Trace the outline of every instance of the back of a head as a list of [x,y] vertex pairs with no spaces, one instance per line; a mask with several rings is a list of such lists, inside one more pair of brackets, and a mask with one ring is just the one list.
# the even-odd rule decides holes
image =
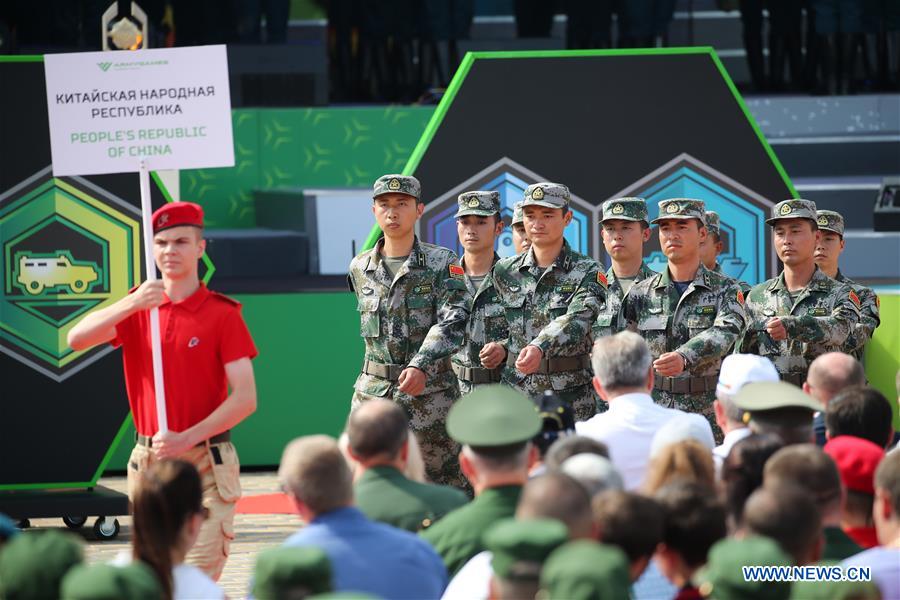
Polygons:
[[768,459],[785,445],[779,436],[752,434],[734,445],[723,463],[721,476],[724,487],[724,499],[731,524],[735,529],[741,525],[745,504],[750,495],[763,484],[764,467]]
[[598,600],[602,598],[627,598],[630,594],[631,585],[628,559],[624,552],[617,547],[585,540],[575,540],[557,548],[548,558],[543,567],[540,579],[541,597],[571,600]]
[[600,530],[600,539],[606,544],[617,546],[623,550],[632,564],[645,558],[649,559],[662,539],[664,524],[663,515],[658,503],[653,499],[630,492],[620,491],[607,491],[595,496],[592,502],[594,518]]
[[153,567],[167,597],[171,596],[173,583],[172,574],[171,552],[182,539],[182,532],[189,519],[203,510],[202,499],[202,486],[199,473],[193,464],[180,459],[164,459],[153,464],[139,481],[132,498],[133,526],[132,544],[135,557]]
[[324,435],[313,435],[296,438],[285,447],[279,467],[278,476],[280,482],[289,493],[304,504],[315,514],[322,514],[346,506],[352,502],[352,478],[350,470],[334,439]]
[[669,445],[686,440],[693,440],[701,444],[710,452],[716,447],[714,436],[709,422],[702,415],[690,413],[683,413],[668,420],[657,430],[652,438],[649,455],[651,460]]
[[100,563],[89,565],[79,565],[70,570],[63,580],[61,588],[61,598],[68,600],[154,600],[164,597],[162,586],[151,567],[138,560],[127,565],[121,566]]
[[29,531],[17,536],[5,545],[0,553],[0,597],[9,600],[40,600],[60,597],[60,583],[69,570],[83,561],[83,551],[81,542],[72,534],[52,529]]
[[644,491],[648,494],[652,494],[667,484],[676,480],[698,483],[713,489],[715,485],[715,467],[710,449],[696,440],[690,439],[665,446],[650,460],[643,485]]
[[763,478],[765,487],[777,487],[787,484],[793,484],[803,488],[816,503],[823,515],[830,509],[839,508],[841,497],[841,482],[838,470],[833,460],[820,448],[813,444],[787,446],[775,452],[765,464]]
[[571,476],[580,483],[591,497],[606,490],[624,490],[624,482],[621,475],[609,459],[594,454],[582,453],[571,457],[564,461],[560,469],[565,473]]
[[534,598],[538,590],[539,579],[542,566],[549,555],[568,540],[568,529],[556,519],[536,519],[525,521],[514,519],[503,519],[493,524],[484,532],[483,543],[486,550],[492,553],[491,564],[492,573],[491,588],[491,597],[500,600],[517,600],[523,598]]
[[865,385],[865,373],[861,363],[852,356],[839,352],[829,352],[818,357],[810,363],[807,376],[807,382],[811,388],[812,394],[824,403],[828,403],[833,397],[848,388]]
[[874,483],[876,492],[887,494],[889,496],[892,509],[892,518],[900,522],[900,451],[894,451],[887,454],[884,459],[880,462],[876,470]]
[[883,448],[890,442],[893,432],[892,424],[893,414],[890,404],[886,397],[877,390],[870,387],[854,387],[843,391],[833,398],[827,408],[825,419],[828,436],[834,438],[843,435],[848,435],[866,439]]
[[545,518],[557,519],[568,527],[571,538],[590,537],[592,530],[592,518],[590,498],[583,486],[573,478],[561,472],[551,470],[528,481],[522,491],[516,512],[516,518],[522,520]]
[[358,409],[351,412],[348,418],[346,431],[351,452],[359,461],[365,461],[376,457],[393,458],[408,440],[408,419],[402,408],[396,403],[381,399],[374,399],[361,405]]
[[257,557],[253,581],[253,595],[260,600],[300,600],[319,594],[331,592],[333,588],[331,563],[323,550],[316,547],[302,547],[282,546],[263,550]]
[[662,510],[664,524],[662,542],[671,550],[678,554],[688,567],[697,568],[705,563],[709,549],[727,534],[725,509],[712,490],[706,486],[685,482],[675,482],[658,490],[654,496]]
[[804,565],[819,559],[813,552],[821,535],[821,519],[819,510],[815,503],[803,489],[797,486],[785,484],[777,487],[764,487],[757,490],[748,498],[744,511],[744,527],[747,533],[765,536],[775,540],[797,565]]
[[576,435],[563,438],[553,443],[547,452],[544,458],[544,463],[548,469],[559,468],[565,460],[577,454],[589,453],[604,457],[609,459],[609,449],[604,443],[589,437]]
[[763,536],[752,536],[741,538],[730,537],[719,541],[709,551],[706,567],[699,572],[695,578],[702,596],[719,600],[788,600],[791,594],[792,583],[786,580],[773,581],[761,578],[748,578],[743,576],[743,567],[753,565],[763,565],[777,567],[788,567],[792,564],[790,558],[775,541]]
[[602,337],[595,342],[592,353],[592,364],[595,375],[606,390],[613,393],[622,389],[646,388],[649,370],[652,363],[652,356],[648,344],[640,335],[626,330],[611,336]]

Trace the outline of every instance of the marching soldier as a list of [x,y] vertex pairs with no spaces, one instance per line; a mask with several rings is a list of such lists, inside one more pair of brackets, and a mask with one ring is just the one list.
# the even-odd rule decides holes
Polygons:
[[785,267],[779,276],[754,286],[746,299],[747,327],[737,347],[741,353],[754,353],[771,358],[782,379],[799,386],[804,382],[810,362],[820,355],[832,351],[841,351],[859,318],[860,298],[848,285],[833,280],[815,265],[814,256],[819,237],[815,202],[790,198],[773,206],[773,216],[766,221],[773,229],[773,240],[778,257]]
[[486,277],[499,258],[494,249],[496,240],[505,225],[500,216],[500,197],[497,191],[472,191],[458,195],[457,228],[459,240],[464,249],[461,265],[465,272],[465,283],[472,298],[472,302],[465,340],[462,346],[452,358],[452,367],[458,379],[460,393],[465,394],[471,392],[477,384],[499,383],[502,357],[496,356],[487,362],[489,368],[482,365],[480,353],[487,342],[505,342],[508,332],[503,307],[499,302],[494,287]]
[[657,274],[643,262],[643,246],[649,239],[651,233],[645,199],[639,198],[619,198],[605,201],[602,206],[601,223],[602,227],[601,232],[605,249],[612,263],[605,275],[609,283],[608,287],[607,310],[599,316],[593,327],[593,334],[595,339],[618,332],[623,328],[617,319],[622,300],[635,283]]
[[622,315],[629,328],[637,331],[649,343],[654,359],[655,377],[653,397],[661,405],[704,415],[716,431],[713,404],[718,373],[724,356],[729,352],[744,326],[743,294],[736,284],[721,274],[709,271],[700,261],[700,244],[706,237],[704,203],[700,200],[677,198],[660,201],[659,217],[651,222],[659,225],[660,245],[668,260],[667,270],[635,284],[624,300]]
[[865,346],[872,337],[874,330],[880,325],[879,300],[874,291],[853,281],[842,274],[838,266],[839,258],[845,247],[843,218],[838,212],[826,210],[817,210],[817,224],[821,235],[815,251],[814,259],[817,266],[829,277],[841,283],[848,284],[860,300],[860,317],[844,345],[845,351],[860,360],[863,358]]
[[451,368],[450,356],[462,344],[471,300],[465,281],[465,275],[453,251],[418,241],[413,228],[425,208],[420,199],[421,186],[417,178],[399,175],[384,175],[374,183],[373,212],[383,235],[372,249],[354,257],[349,268],[349,283],[357,298],[360,317],[360,333],[365,341],[365,356],[361,372],[355,383],[352,408],[371,398],[392,398],[406,410],[421,447],[428,477],[436,483],[463,484],[456,461],[458,445],[447,437],[444,425],[450,407],[459,396],[456,378]]
[[739,279],[726,275],[723,271],[721,265],[718,261],[718,256],[722,252],[724,245],[721,239],[720,230],[720,217],[718,213],[714,211],[706,211],[706,224],[708,232],[706,240],[702,242],[700,247],[701,261],[707,269],[724,275],[729,279],[737,283],[745,294],[749,293],[751,286],[747,283]]
[[568,188],[562,184],[544,182],[527,186],[523,203],[524,223],[533,246],[525,253],[500,260],[495,266],[491,278],[504,309],[509,331],[506,347],[498,342],[486,345],[482,354],[482,363],[488,358],[505,357],[506,363],[502,377],[503,381],[536,399],[547,390],[553,390],[573,407],[578,420],[586,420],[596,413],[598,400],[591,385],[590,351],[591,347],[591,328],[598,315],[606,309],[606,278],[595,261],[572,250],[563,237],[565,227],[572,221]]

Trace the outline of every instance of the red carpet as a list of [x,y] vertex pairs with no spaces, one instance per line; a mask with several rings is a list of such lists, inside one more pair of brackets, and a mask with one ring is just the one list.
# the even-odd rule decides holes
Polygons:
[[284,493],[275,493],[273,494],[266,494],[249,496],[245,496],[239,499],[236,505],[236,512],[240,514],[291,514],[295,513],[295,509],[289,498]]

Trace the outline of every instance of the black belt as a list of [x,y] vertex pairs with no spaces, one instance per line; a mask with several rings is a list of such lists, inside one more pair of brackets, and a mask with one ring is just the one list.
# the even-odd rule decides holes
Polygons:
[[500,382],[500,376],[501,368],[499,367],[493,369],[489,369],[481,367],[467,367],[453,363],[452,368],[454,372],[459,379],[468,383],[477,384]]
[[[208,439],[209,444],[217,444],[231,441],[231,434],[230,430],[227,430]],[[152,447],[152,436],[145,436],[137,433],[136,438],[136,443],[141,446]],[[206,440],[198,443],[196,446],[202,446],[206,444]]]
[[[410,365],[388,364],[380,363],[367,359],[363,362],[362,372],[366,374],[376,376],[394,382],[398,380],[401,372]],[[444,358],[434,363],[438,373],[445,371],[450,369],[450,358]]]
[[795,385],[801,388],[806,379],[806,375],[801,373],[783,373],[779,375],[781,380]]
[[692,393],[701,393],[715,390],[718,382],[718,376],[710,375],[712,376],[680,378],[661,376],[656,376],[654,380],[654,389],[662,391],[681,394]]
[[[554,357],[541,359],[539,366],[536,373],[546,374],[592,368],[589,355],[580,355],[582,356],[564,357]],[[515,368],[517,356],[509,354],[506,361],[508,366]]]

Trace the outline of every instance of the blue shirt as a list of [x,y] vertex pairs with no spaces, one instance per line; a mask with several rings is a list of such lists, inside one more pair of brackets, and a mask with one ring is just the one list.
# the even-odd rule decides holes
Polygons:
[[421,600],[440,598],[447,583],[447,572],[441,558],[429,544],[414,534],[391,526],[369,520],[360,510],[354,507],[346,507],[320,515],[308,525],[288,538],[284,546],[312,546],[321,548],[329,557],[334,577],[334,590],[368,593],[388,600],[402,599]]

